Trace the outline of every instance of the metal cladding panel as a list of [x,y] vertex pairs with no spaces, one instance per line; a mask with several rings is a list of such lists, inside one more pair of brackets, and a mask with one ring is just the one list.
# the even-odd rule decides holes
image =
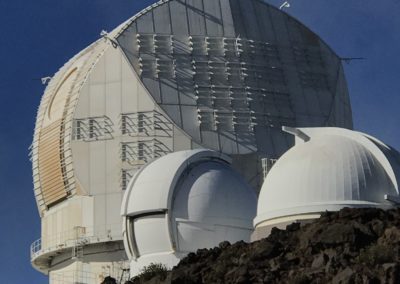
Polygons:
[[276,38],[275,32],[273,28],[273,24],[272,23],[271,18],[269,15],[269,7],[265,5],[261,2],[253,2],[254,6],[255,12],[260,30],[262,31],[260,34],[260,40],[262,40],[268,42],[275,42]]
[[118,226],[121,222],[120,210],[122,198],[122,195],[117,191],[118,192],[108,195],[106,201],[107,214],[106,219],[106,224],[118,224]]
[[262,40],[262,33],[259,28],[259,25],[257,15],[255,11],[254,3],[257,1],[237,0],[231,0],[232,11],[235,11],[234,15],[234,19],[235,27],[237,27],[235,16],[239,16],[240,21],[238,21],[237,24],[242,23],[243,27],[239,28],[243,31],[243,35],[237,32],[241,37],[247,38],[255,40]]
[[203,131],[202,133],[202,137],[205,142],[205,147],[207,148],[216,149],[220,147],[219,142],[219,138],[217,134],[217,133],[209,131]]
[[89,172],[90,180],[89,178],[90,186],[88,189],[91,194],[97,195],[106,194],[107,190],[107,176],[103,173],[106,173],[104,169],[106,165],[106,148],[103,142],[94,142],[96,143],[91,143],[90,148],[90,154],[89,158],[87,162],[89,166]]
[[330,125],[341,124],[347,124],[349,120],[350,122],[351,120],[351,108],[348,91],[346,81],[344,75],[344,71],[342,66],[340,64],[340,71],[336,89],[337,89],[337,94],[338,98],[335,101],[336,106],[334,111],[332,107],[332,113],[335,113],[336,117],[336,120],[332,121]]
[[162,95],[162,103],[165,104],[171,104],[178,105],[180,104],[179,97],[178,88],[177,84],[173,82],[169,82],[168,80],[162,79],[160,81],[160,92]]
[[273,143],[272,141],[272,137],[269,135],[267,127],[259,126],[255,126],[255,132],[258,138],[260,139],[257,140],[257,149],[262,152],[271,151],[270,149],[275,152],[275,148]]
[[162,103],[162,101],[160,89],[160,85],[158,81],[154,79],[148,78],[143,78],[143,82],[146,86],[146,87],[152,95],[154,99],[157,103]]
[[194,93],[187,90],[184,90],[183,88],[179,90],[179,99],[181,104],[184,105],[188,105],[195,106],[197,105],[196,101],[196,97]]
[[204,12],[206,16],[206,29],[209,36],[223,36],[224,34],[222,15],[221,10],[221,6],[219,1],[211,0],[203,0],[204,10]]
[[105,97],[106,91],[104,87],[104,85],[99,85],[95,84],[90,87],[89,95],[90,94],[89,98],[90,102],[89,107],[90,105],[90,111],[89,109],[90,116],[94,117],[103,115],[105,112]]
[[162,5],[157,9],[153,10],[154,22],[154,28],[156,32],[156,33],[163,34],[171,34],[171,22],[169,6],[167,5]]
[[130,32],[127,32],[121,35],[118,39],[121,45],[130,45],[131,49],[130,50],[126,50],[125,53],[126,56],[129,60],[132,65],[135,69],[139,68],[139,59],[136,55],[136,54],[139,49],[138,43],[137,40],[137,29],[135,24],[131,24],[126,30]]
[[206,35],[205,16],[204,17],[203,5],[202,1],[196,0],[186,0],[186,5],[187,13],[188,17],[189,29],[191,35]]
[[197,108],[192,106],[181,106],[182,121],[183,127],[188,133],[189,134],[196,139],[200,139],[200,130],[198,126],[197,115]]
[[[345,81],[340,81],[343,75],[340,59],[313,33],[296,20],[276,8],[257,0],[192,0],[184,1],[170,0],[145,11],[131,22],[130,26],[137,26],[137,30],[128,27],[121,31],[117,39],[122,49],[149,92],[177,125],[194,138],[195,143],[230,154],[243,154],[257,152],[264,157],[277,157],[290,146],[285,134],[281,134],[281,126],[317,126],[332,125],[352,128],[352,123]],[[259,131],[254,130],[259,126],[265,130],[269,141],[275,140],[276,147],[259,147],[267,142],[265,135],[258,136]],[[205,137],[210,137],[211,132],[218,137],[208,144]],[[126,40],[136,38],[134,43]]]
[[288,145],[286,137],[288,134],[282,132],[275,128],[271,128],[270,131],[271,131],[270,136],[272,137],[274,146],[275,148],[275,152],[276,152],[278,156],[280,156],[285,153],[288,148],[290,148],[290,145]]
[[178,126],[182,126],[182,122],[181,113],[180,107],[177,105],[164,105],[164,108],[170,116],[172,120],[176,123],[177,123]]
[[269,6],[269,16],[271,20],[272,24],[271,27],[274,31],[276,39],[276,43],[277,42],[284,44],[286,44],[288,48],[290,46],[290,42],[289,35],[286,24],[286,20],[288,19],[288,15],[285,14],[278,10],[273,7]]
[[257,144],[256,146],[254,135],[252,135],[248,133],[239,133],[237,134],[237,138],[238,144],[237,142],[238,149],[238,153],[246,153],[244,152],[252,153],[257,151]]
[[[311,116],[318,116],[321,114],[320,110],[320,106],[317,94],[316,93],[315,89],[309,88],[311,89],[305,89],[304,95],[307,102],[307,113]],[[322,120],[321,123],[323,123]]]
[[[171,19],[171,23],[173,34],[179,38],[181,36],[188,36],[189,34],[187,19],[187,11],[186,7],[184,3],[179,1],[172,1],[167,5],[170,7]],[[165,23],[163,24],[167,24],[169,23]]]
[[154,29],[153,14],[151,10],[150,12],[146,13],[142,16],[140,21],[137,21],[137,27],[138,33],[153,33],[154,31]]
[[233,20],[232,13],[230,5],[229,0],[220,0],[221,14],[223,24],[224,36],[227,37],[233,37],[236,35]]
[[241,37],[245,37],[247,36],[244,22],[243,16],[240,10],[241,9],[240,5],[239,0],[229,0],[230,4],[230,8],[232,17],[232,22],[234,26],[234,30],[235,32],[234,36],[240,35]]
[[225,135],[220,135],[220,148],[222,152],[226,153],[239,154],[238,151],[237,143],[232,142],[236,139],[235,134],[234,134],[227,132],[223,134]]
[[[324,90],[313,91],[316,92],[317,100],[318,98],[320,108],[322,113],[330,113],[331,109],[331,100],[325,99],[323,99],[331,96],[331,94],[328,89]],[[345,91],[344,94],[347,94]]]

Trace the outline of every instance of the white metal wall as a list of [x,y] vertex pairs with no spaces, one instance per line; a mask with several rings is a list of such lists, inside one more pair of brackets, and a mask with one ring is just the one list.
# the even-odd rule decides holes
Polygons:
[[[75,126],[72,145],[73,164],[77,181],[84,193],[94,197],[94,227],[108,226],[121,223],[120,213],[120,206],[125,184],[123,178],[125,173],[127,181],[139,167],[157,157],[173,151],[190,149],[191,145],[189,138],[176,128],[157,106],[135,74],[120,50],[110,47],[100,59],[89,76],[81,92],[77,106],[74,114]],[[77,137],[77,120],[87,124],[92,120],[95,125],[82,130],[81,137]],[[102,127],[106,129],[98,130]]]

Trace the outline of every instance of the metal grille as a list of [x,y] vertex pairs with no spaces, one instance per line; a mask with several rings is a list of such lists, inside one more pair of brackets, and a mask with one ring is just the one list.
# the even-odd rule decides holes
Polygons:
[[73,134],[74,140],[88,142],[93,141],[106,140],[113,139],[113,123],[109,117],[105,116],[99,117],[93,117],[78,119],[74,119],[73,130]]

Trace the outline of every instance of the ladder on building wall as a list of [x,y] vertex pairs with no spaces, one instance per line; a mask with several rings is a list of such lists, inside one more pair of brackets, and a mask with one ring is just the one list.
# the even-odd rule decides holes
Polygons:
[[83,245],[82,243],[78,241],[73,247],[72,250],[72,259],[77,260],[75,259],[80,259],[82,258],[84,254],[83,253]]
[[122,269],[121,277],[120,275],[119,283],[124,283],[126,281],[130,280],[130,269],[128,268],[122,268],[121,271]]
[[83,251],[85,242],[84,243],[83,237],[84,237],[86,232],[86,228],[84,227],[77,226],[74,228],[75,234],[75,238],[74,245],[72,248],[72,256],[71,254],[72,259],[77,260],[75,259],[80,259],[83,257],[84,253]]
[[263,175],[264,181],[266,177],[271,169],[274,165],[276,163],[277,159],[263,158],[262,157],[261,162],[263,171]]

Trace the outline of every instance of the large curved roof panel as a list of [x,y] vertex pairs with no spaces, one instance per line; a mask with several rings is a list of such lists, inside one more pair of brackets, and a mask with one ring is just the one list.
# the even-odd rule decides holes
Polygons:
[[341,60],[319,37],[293,18],[264,2],[257,0],[199,0],[181,1],[172,0],[159,2],[144,10],[129,21],[116,33],[117,41],[154,100],[162,107],[175,123],[193,138],[195,142],[209,148],[229,154],[240,154],[260,152],[276,157],[283,153],[291,144],[290,136],[281,131],[281,126],[336,126],[352,128],[351,110]]

